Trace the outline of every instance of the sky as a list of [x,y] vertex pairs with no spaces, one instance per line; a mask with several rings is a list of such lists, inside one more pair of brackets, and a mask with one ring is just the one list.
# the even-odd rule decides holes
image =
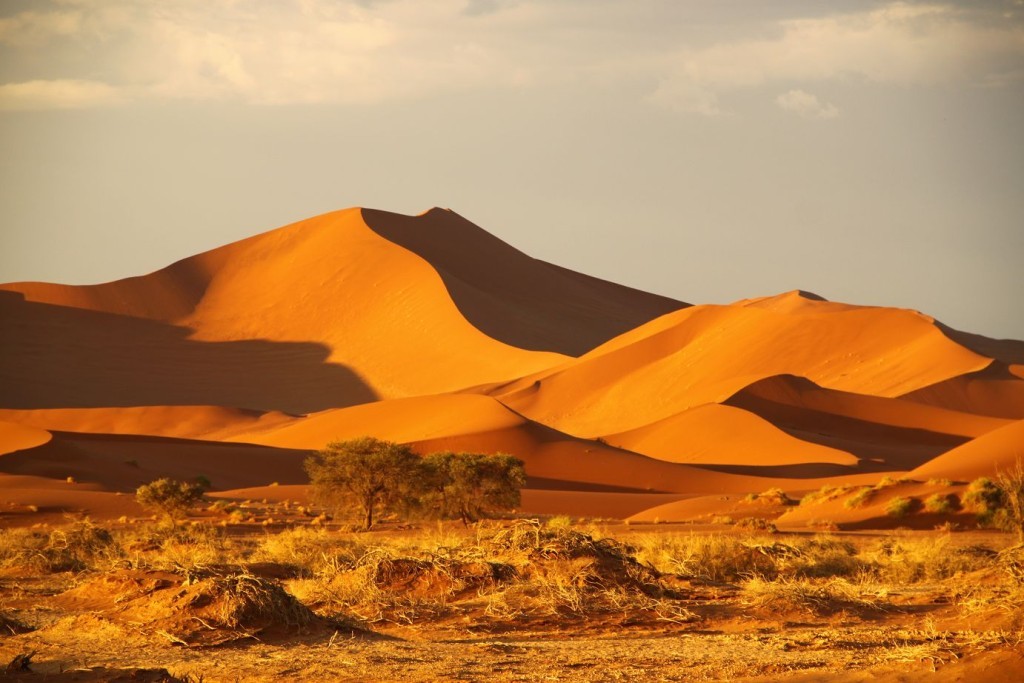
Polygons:
[[954,327],[994,337],[1024,339],[1024,0],[931,3],[836,0],[206,0],[3,0],[0,4],[0,282],[35,280],[88,284],[149,272],[192,254],[330,210],[360,205],[414,215],[434,206],[449,207],[532,257],[693,303],[722,303],[801,288],[837,301],[918,309]]

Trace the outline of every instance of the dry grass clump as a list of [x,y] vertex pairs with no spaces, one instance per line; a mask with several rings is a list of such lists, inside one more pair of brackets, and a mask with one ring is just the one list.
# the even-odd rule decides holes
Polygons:
[[920,538],[898,537],[884,540],[862,553],[871,564],[871,576],[880,582],[901,585],[948,579],[962,573],[968,573],[992,566],[996,552],[983,546],[955,547],[948,536],[937,536]]
[[955,494],[950,493],[944,494],[937,493],[930,496],[925,500],[924,505],[926,511],[939,514],[947,514],[958,511],[961,507],[959,497]]
[[759,545],[756,538],[744,540],[734,537],[716,534],[649,534],[632,539],[637,549],[636,557],[643,563],[652,566],[662,573],[679,575],[715,582],[730,582],[754,575],[774,577],[777,573],[777,564],[771,557],[757,550],[757,545],[768,546],[773,544],[766,540]]
[[855,493],[844,501],[844,506],[848,509],[854,509],[859,508],[867,504],[874,495],[875,489],[869,486],[865,486],[859,488]]
[[878,610],[878,604],[861,596],[854,585],[842,579],[835,579],[825,582],[816,582],[804,579],[782,579],[771,581],[755,576],[742,584],[742,602],[752,608],[773,613],[805,612],[819,617],[842,612],[861,612]]
[[850,492],[853,488],[849,486],[838,486],[824,485],[818,490],[804,495],[800,500],[800,506],[818,504],[830,501],[840,497]]
[[109,531],[85,518],[63,528],[59,528],[46,532],[19,529],[9,530],[0,530],[0,566],[10,567],[15,566],[46,572],[82,571],[94,567],[109,565],[119,557],[120,549]]
[[920,502],[913,498],[901,497],[898,496],[893,498],[886,504],[885,511],[888,516],[898,518],[905,516],[914,511]]
[[299,575],[307,578],[317,575],[335,573],[342,567],[354,566],[359,557],[366,551],[366,547],[349,538],[339,538],[337,534],[332,534],[322,528],[299,527],[268,535],[261,539],[249,558],[255,562],[270,562],[294,568]]
[[778,530],[776,525],[771,521],[764,518],[756,517],[749,517],[738,520],[735,524],[737,528],[764,533],[775,534]]
[[751,503],[755,502],[764,504],[786,506],[798,504],[791,498],[780,488],[776,487],[760,493],[752,493],[747,495],[743,501]]
[[199,523],[179,526],[150,524],[127,528],[118,532],[116,537],[123,550],[124,557],[131,566],[172,571],[188,571],[213,565],[237,563],[240,559],[242,551],[232,543],[220,527]]

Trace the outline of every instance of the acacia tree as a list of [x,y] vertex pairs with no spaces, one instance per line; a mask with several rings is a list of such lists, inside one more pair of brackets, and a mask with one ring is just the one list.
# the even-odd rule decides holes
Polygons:
[[148,509],[154,510],[162,515],[171,523],[184,515],[187,511],[201,500],[207,487],[204,482],[190,482],[180,481],[169,478],[162,478],[139,487],[136,492],[136,498],[140,505]]
[[322,504],[335,510],[356,507],[362,511],[366,530],[372,527],[376,513],[403,508],[418,496],[421,479],[419,457],[407,446],[370,437],[363,437],[351,440],[332,442],[305,461],[305,468],[310,478],[315,499]]
[[461,519],[467,525],[489,512],[515,509],[521,502],[520,490],[526,483],[524,466],[521,460],[506,454],[489,455],[474,453],[439,452],[428,455],[423,460],[423,482],[427,490],[422,499],[424,507],[433,510],[441,517]]

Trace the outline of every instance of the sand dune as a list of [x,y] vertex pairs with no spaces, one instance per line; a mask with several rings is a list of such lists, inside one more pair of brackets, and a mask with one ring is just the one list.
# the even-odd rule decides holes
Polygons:
[[512,453],[527,462],[527,511],[646,519],[712,509],[711,498],[781,488],[801,491],[827,482],[868,483],[888,472],[930,473],[955,479],[992,470],[1015,452],[1024,413],[1024,342],[995,340],[950,329],[920,312],[830,302],[802,290],[721,305],[694,306],[599,280],[532,259],[447,209],[411,216],[351,208],[309,219],[190,257],[149,275],[89,287],[21,282],[0,287],[0,487],[73,504],[84,496],[111,513],[129,508],[113,498],[159,476],[208,477],[223,495],[272,489],[298,496],[304,457],[332,440],[371,435],[410,444],[418,451],[457,450]]
[[0,455],[31,448],[47,443],[53,437],[47,430],[4,420],[0,422]]
[[1005,470],[1019,459],[1024,463],[1024,420],[1011,423],[1001,429],[991,432],[957,448],[949,451],[915,469],[910,475],[917,479],[940,478],[949,478],[955,480],[968,481],[981,476],[992,476],[999,470]]
[[720,402],[761,378],[784,374],[803,376],[823,387],[890,398],[988,366],[991,360],[954,343],[927,317],[911,311],[841,305],[817,301],[792,293],[778,297],[726,306],[695,306],[669,314],[635,329],[566,364],[493,390],[493,394],[524,415],[572,434],[584,436],[629,431],[703,404]]
[[236,433],[272,428],[296,419],[284,413],[252,411],[214,406],[139,406],[132,407],[76,408],[24,410],[0,410],[0,419],[42,429],[99,434],[127,434],[191,438],[224,439]]
[[859,460],[853,455],[843,451],[794,438],[753,413],[737,408],[716,404],[705,404],[652,424],[630,431],[603,437],[610,444],[672,462],[710,464],[735,464],[763,466],[821,463],[855,466]]
[[994,361],[984,369],[950,378],[905,394],[903,398],[913,401],[964,412],[1015,420],[1024,418],[1024,383],[1020,373],[1013,370],[1018,366],[1008,366],[998,361]]

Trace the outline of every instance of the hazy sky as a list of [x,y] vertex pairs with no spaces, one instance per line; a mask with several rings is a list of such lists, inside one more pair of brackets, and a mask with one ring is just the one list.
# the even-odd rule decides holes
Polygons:
[[193,253],[326,211],[356,205],[416,214],[434,205],[450,207],[528,254],[597,276],[697,303],[725,302],[802,287],[834,300],[917,308],[955,327],[998,337],[1024,338],[1024,0],[928,4],[844,1],[632,0],[4,0],[0,5],[0,281],[31,280],[90,283],[149,272]]

